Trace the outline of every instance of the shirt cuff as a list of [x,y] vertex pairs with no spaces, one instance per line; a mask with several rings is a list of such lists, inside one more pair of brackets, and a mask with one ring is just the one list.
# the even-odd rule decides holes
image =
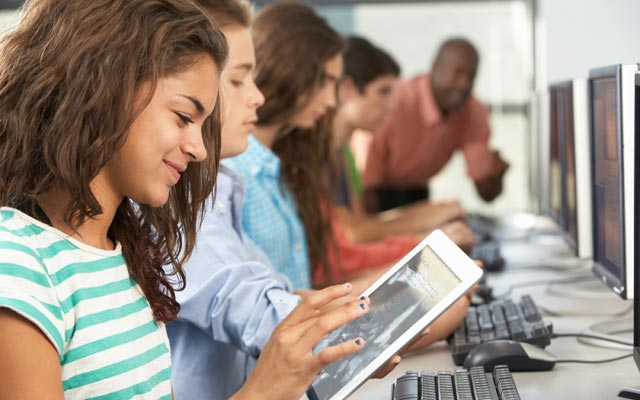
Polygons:
[[291,293],[277,289],[269,290],[266,295],[273,306],[276,314],[280,321],[287,317],[300,302],[301,300],[300,296],[291,294]]

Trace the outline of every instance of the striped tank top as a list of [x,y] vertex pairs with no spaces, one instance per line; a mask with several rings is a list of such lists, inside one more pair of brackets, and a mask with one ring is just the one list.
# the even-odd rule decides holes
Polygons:
[[170,370],[170,351],[164,324],[154,320],[150,307],[140,288],[129,274],[119,243],[113,251],[97,249],[70,238],[65,234],[14,209],[0,207],[0,307],[9,308],[34,324],[45,334],[59,354],[65,399],[171,399]]

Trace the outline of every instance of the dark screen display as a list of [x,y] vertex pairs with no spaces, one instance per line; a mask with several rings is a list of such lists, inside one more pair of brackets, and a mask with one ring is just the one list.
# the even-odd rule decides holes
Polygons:
[[[640,371],[640,284],[640,271],[635,270],[634,279],[634,336],[633,340],[634,344],[634,359],[637,367]],[[637,139],[640,135],[640,74],[636,75],[635,98],[635,125],[634,134]],[[640,206],[636,200],[634,215],[635,228],[634,232],[636,240],[640,237]],[[635,188],[640,187],[640,172],[638,167],[640,164],[636,159],[635,164]],[[635,140],[635,154],[640,154],[640,140]]]
[[593,188],[594,224],[594,260],[608,269],[616,276],[621,276],[620,272],[623,266],[622,219],[622,184],[621,135],[617,112],[619,108],[617,92],[617,81],[615,77],[595,78],[592,84],[593,142],[594,184]]
[[562,142],[564,145],[562,160],[562,169],[563,173],[562,186],[562,220],[564,229],[570,236],[575,247],[578,239],[577,205],[575,151],[574,121],[572,88],[568,85],[563,88],[559,93],[559,103],[564,116],[564,120],[560,125]]
[[562,213],[562,181],[561,154],[561,137],[560,139],[561,128],[564,124],[564,115],[561,109],[562,105],[559,98],[557,91],[552,91],[550,99],[551,112],[550,115],[550,156],[549,179],[549,202],[550,208],[549,213],[551,218],[559,224],[564,225],[561,219]]

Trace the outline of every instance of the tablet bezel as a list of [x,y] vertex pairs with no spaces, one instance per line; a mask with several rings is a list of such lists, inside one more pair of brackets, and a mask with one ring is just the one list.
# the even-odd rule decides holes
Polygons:
[[[442,299],[410,328],[392,343],[359,373],[328,400],[343,400],[359,387],[393,356],[397,354],[463,295],[481,278],[483,271],[454,243],[441,230],[435,230],[391,268],[363,293],[366,297],[388,280],[394,274],[427,246],[429,246],[448,268],[460,279],[460,283]],[[314,389],[311,385],[310,391]]]

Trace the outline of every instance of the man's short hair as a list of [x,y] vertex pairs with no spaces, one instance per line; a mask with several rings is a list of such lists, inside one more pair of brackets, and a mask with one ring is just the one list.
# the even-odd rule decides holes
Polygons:
[[436,61],[443,57],[446,52],[451,51],[463,51],[474,56],[478,63],[479,61],[479,54],[475,46],[470,41],[465,38],[461,37],[453,37],[443,41],[437,51],[435,58]]
[[390,55],[381,49],[375,46],[364,38],[355,36],[351,36],[346,39],[346,48],[344,54],[344,75],[350,77],[360,92],[363,92],[366,85],[380,77],[388,75],[400,76],[400,67]]

